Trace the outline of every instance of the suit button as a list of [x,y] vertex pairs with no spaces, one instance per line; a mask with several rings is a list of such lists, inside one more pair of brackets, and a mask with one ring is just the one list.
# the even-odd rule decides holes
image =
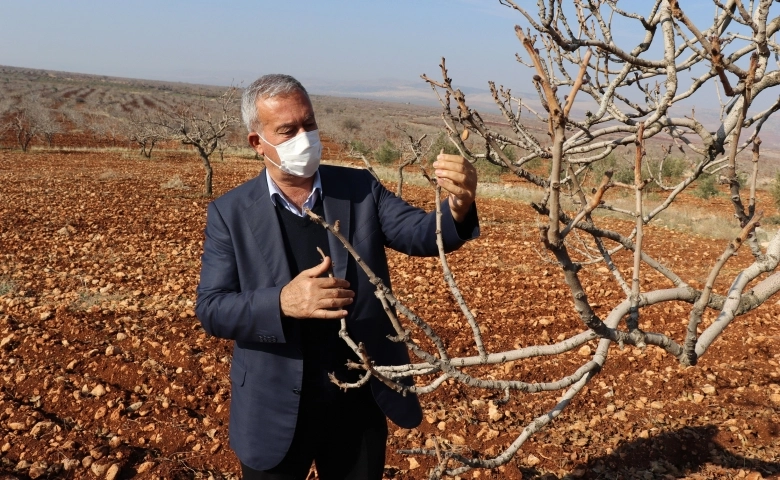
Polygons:
[[294,394],[299,395],[300,395],[301,391],[299,388],[295,388],[292,390]]

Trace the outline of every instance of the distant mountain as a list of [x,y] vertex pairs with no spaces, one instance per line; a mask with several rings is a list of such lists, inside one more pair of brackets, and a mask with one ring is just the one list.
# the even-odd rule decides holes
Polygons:
[[[427,83],[422,80],[412,81],[385,78],[372,81],[346,82],[335,82],[312,78],[307,78],[303,80],[309,91],[315,94],[396,102],[430,106],[439,106],[438,98]],[[720,123],[720,110],[707,105],[683,104],[673,107],[671,114],[681,116],[693,116],[707,128],[713,131]],[[466,94],[468,105],[483,112],[495,114],[498,110],[488,89],[457,85],[454,85]],[[760,134],[764,150],[780,150],[780,114],[776,114],[765,123]],[[541,112],[541,106],[536,91],[521,91],[512,89],[513,96],[521,98],[533,108]],[[593,110],[597,107],[584,100],[582,93],[577,99],[574,110],[575,114],[584,115],[587,110]],[[770,106],[757,103],[751,110],[753,114]],[[754,131],[750,128],[743,133],[745,139]]]
[[[439,100],[428,84],[424,80],[412,81],[385,78],[372,81],[360,81],[336,82],[323,80],[315,78],[302,78],[301,81],[312,94],[359,98],[415,104],[429,106],[439,106]],[[488,88],[481,88],[459,85],[453,85],[464,93],[470,106],[493,113],[499,113]],[[535,93],[519,92],[513,94],[526,98],[534,98]]]
[[[317,77],[299,78],[312,94],[319,95],[381,101],[438,108],[439,100],[428,84],[421,79],[413,80],[403,80],[392,78],[385,78],[369,81],[352,81],[338,82],[323,80]],[[225,87],[153,80],[135,79],[33,69],[29,68],[0,66],[0,76],[21,81],[67,83],[74,87],[78,84],[99,84],[105,86],[112,85],[149,91],[172,91],[190,94],[219,94]],[[720,124],[720,110],[711,106],[717,106],[717,101],[705,105],[685,104],[673,106],[671,113],[675,116],[692,116],[704,124],[706,128],[713,130]],[[767,159],[780,159],[780,114],[776,114],[765,123],[760,134],[762,141],[762,156]],[[455,88],[461,89],[466,96],[469,106],[478,110],[484,115],[495,115],[499,112],[488,89],[455,84]],[[524,102],[539,113],[543,112],[536,91],[522,91],[516,88],[511,91],[514,98],[522,98]],[[583,118],[587,110],[594,111],[598,107],[584,95],[579,94],[573,110],[574,118]],[[770,106],[767,91],[751,109],[751,115]],[[522,112],[529,123],[538,123],[531,114]],[[659,135],[656,139],[665,143],[672,142],[667,135]],[[753,133],[754,126],[743,131],[743,140]],[[490,121],[502,121],[497,117]]]

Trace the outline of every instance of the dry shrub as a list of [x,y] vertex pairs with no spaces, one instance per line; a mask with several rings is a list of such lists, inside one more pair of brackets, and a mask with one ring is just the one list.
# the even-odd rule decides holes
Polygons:
[[170,179],[166,182],[160,184],[161,189],[188,190],[189,188],[183,181],[179,175],[176,175]]
[[8,294],[16,290],[16,285],[13,281],[6,277],[0,277],[0,296]]
[[98,178],[102,181],[107,181],[120,179],[122,176],[121,174],[113,170],[109,169],[101,173]]

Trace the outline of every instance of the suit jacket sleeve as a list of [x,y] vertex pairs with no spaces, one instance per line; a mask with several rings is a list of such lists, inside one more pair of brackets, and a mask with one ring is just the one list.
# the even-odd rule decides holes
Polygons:
[[227,224],[216,205],[213,201],[208,208],[200,282],[197,289],[196,313],[206,331],[211,335],[243,342],[260,342],[267,343],[286,342],[282,327],[280,300],[281,285],[242,291],[233,238]]
[[[378,207],[378,212],[382,230],[386,240],[386,246],[403,253],[415,256],[438,256],[438,248],[436,244],[436,211],[426,212],[410,205],[390,192],[372,177],[373,183],[373,194]],[[441,205],[442,217],[441,221],[443,242],[445,251],[450,252],[456,250],[467,241],[477,237],[480,233],[476,205],[472,204],[463,222],[457,225],[452,216],[448,200],[444,199]]]

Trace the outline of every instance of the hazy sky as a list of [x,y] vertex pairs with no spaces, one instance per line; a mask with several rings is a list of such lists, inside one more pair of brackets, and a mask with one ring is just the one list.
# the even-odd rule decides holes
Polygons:
[[437,74],[440,57],[447,57],[454,75],[466,84],[483,86],[490,76],[502,72],[508,76],[518,69],[512,58],[519,45],[512,28],[519,16],[492,0],[331,0],[324,1],[250,0],[220,2],[196,0],[180,1],[4,1],[0,23],[0,64],[141,78],[224,84],[251,81],[263,73],[284,72],[303,78],[318,78],[328,81],[395,79],[416,82],[421,73]]
[[[486,89],[488,79],[520,91],[532,91],[529,69],[515,62],[515,52],[525,53],[513,31],[514,24],[528,25],[521,15],[493,0],[249,0],[222,1],[134,0],[125,2],[69,0],[4,0],[0,24],[0,65],[6,65],[126,77],[217,84],[247,84],[262,74],[275,72],[288,73],[300,78],[314,94],[331,84],[354,85],[399,82],[426,87],[419,77],[423,72],[440,79],[438,63],[444,55],[456,86]],[[712,17],[712,0],[686,0],[686,11],[693,16]],[[615,39],[635,45],[641,40],[642,29],[616,27]],[[619,3],[624,9],[640,6],[644,15],[651,2],[624,0]],[[535,11],[536,0],[518,0]]]

